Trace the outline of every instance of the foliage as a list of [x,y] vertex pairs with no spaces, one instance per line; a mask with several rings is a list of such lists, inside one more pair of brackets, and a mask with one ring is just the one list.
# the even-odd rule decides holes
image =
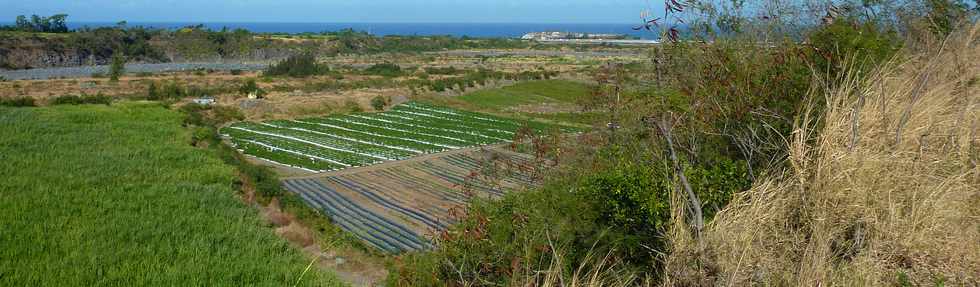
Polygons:
[[318,64],[315,55],[309,53],[292,56],[278,63],[269,66],[264,73],[265,76],[271,76],[306,77],[325,74],[329,72],[329,67],[324,64]]
[[389,104],[390,100],[389,98],[384,96],[379,95],[372,98],[370,103],[373,109],[377,111],[383,111],[385,107]]
[[512,48],[527,48],[529,43],[516,39],[482,39],[478,40],[458,38],[451,36],[400,36],[392,35],[377,37],[365,32],[346,29],[341,31],[322,33],[336,38],[336,53],[346,54],[351,53],[375,53],[392,52],[413,53],[451,49]]
[[460,76],[442,78],[434,80],[426,78],[416,79],[409,82],[412,88],[424,88],[436,92],[442,92],[455,89],[462,91],[469,87],[474,87],[477,85],[486,85],[489,81],[494,80],[528,81],[549,79],[557,76],[557,72],[540,70],[534,71],[510,72],[500,72],[482,68],[474,71],[469,71]]
[[358,113],[363,112],[363,109],[360,104],[355,101],[349,99],[345,101],[343,105],[343,109],[347,111],[349,113]]
[[20,97],[0,97],[0,106],[17,107],[33,107],[37,106],[35,98],[24,96]]
[[111,63],[109,72],[110,82],[118,82],[119,78],[125,73],[125,64],[126,60],[125,60],[124,56],[117,53],[117,54],[113,55]]
[[245,80],[239,88],[237,92],[241,95],[248,95],[255,94],[258,98],[262,98],[268,93],[259,87],[258,86],[255,78],[250,78]]
[[17,16],[15,22],[14,26],[0,26],[0,30],[28,32],[55,33],[67,33],[69,30],[66,24],[67,14],[57,14],[47,17],[43,17],[36,15],[31,15],[31,20],[27,20],[27,16],[21,15]]
[[812,58],[817,70],[832,77],[840,75],[847,65],[853,65],[862,68],[858,71],[871,70],[874,66],[890,59],[901,47],[896,31],[884,31],[874,23],[868,22],[859,22],[854,19],[838,19],[833,23],[816,29],[809,37],[811,46],[815,54]]
[[396,64],[388,62],[378,63],[371,66],[364,70],[364,73],[370,75],[377,75],[387,77],[397,77],[403,74],[401,67]]
[[179,110],[184,113],[185,117],[183,123],[187,125],[203,127],[215,127],[229,122],[245,120],[245,117],[240,110],[234,107],[214,105],[202,105],[194,103],[189,103],[180,107]]
[[456,67],[450,66],[448,67],[425,67],[424,69],[426,74],[439,75],[453,75],[458,74],[462,72],[465,72],[465,70],[454,68]]
[[[935,34],[941,38],[949,36],[954,29],[964,21],[968,21],[971,13],[969,6],[964,0],[924,0],[927,11],[925,19],[929,23],[928,28]],[[980,2],[976,2],[974,8],[980,10]]]
[[100,58],[111,60],[114,55],[126,55],[130,60],[141,61],[163,61],[168,60],[162,48],[152,46],[151,41],[155,35],[159,35],[160,30],[152,30],[141,27],[107,27],[91,28],[85,27],[71,33],[65,41],[61,42],[51,43],[52,46],[63,45],[67,48],[77,49],[81,54],[90,55],[99,63]]
[[56,97],[50,101],[49,105],[69,105],[92,104],[97,104],[108,105],[112,103],[112,98],[99,93],[95,95],[89,95],[84,93],[79,96],[77,95],[64,95]]
[[189,97],[197,98],[225,93],[230,93],[235,91],[233,86],[211,85],[204,87],[193,85],[189,86],[185,86],[175,80],[170,81],[149,81],[146,90],[146,100],[166,101],[171,100],[177,100]]
[[[0,108],[5,124],[0,125],[0,150],[4,163],[0,167],[4,180],[0,181],[1,210],[0,221],[5,235],[0,237],[0,245],[7,247],[2,250],[0,286],[33,286],[56,285],[88,286],[116,282],[123,285],[210,285],[219,282],[235,285],[294,285],[309,263],[308,259],[269,229],[254,209],[241,203],[233,188],[238,180],[235,171],[212,153],[186,144],[191,132],[179,126],[181,114],[151,103],[127,103],[111,106],[59,106],[31,109]],[[334,276],[314,268],[298,284],[306,286],[341,285]]]

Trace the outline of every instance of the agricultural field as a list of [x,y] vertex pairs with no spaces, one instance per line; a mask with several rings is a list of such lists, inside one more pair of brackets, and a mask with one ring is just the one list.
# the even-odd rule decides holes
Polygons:
[[[461,212],[472,198],[498,198],[506,192],[533,187],[535,182],[521,169],[531,161],[526,156],[496,149],[469,149],[442,154],[429,158],[408,161],[388,166],[372,166],[338,172],[290,178],[283,180],[284,188],[296,194],[308,205],[328,217],[336,224],[371,246],[389,253],[423,250],[431,247],[429,237],[455,223],[454,212]],[[471,177],[474,171],[483,169],[495,164],[501,172],[496,178]]]
[[557,129],[563,132],[575,132],[574,128],[546,124],[530,121],[521,121],[490,115],[448,108],[416,102],[409,102],[380,113],[360,113],[327,117],[290,120],[274,120],[262,122],[239,122],[223,128],[219,131],[227,140],[243,153],[276,163],[301,169],[311,172],[322,172],[369,165],[390,161],[402,160],[421,155],[477,146],[494,144],[513,140],[523,126],[542,134]]
[[191,132],[181,127],[182,115],[157,103],[130,102],[111,105],[58,106],[41,108],[0,108],[0,220],[0,286],[91,286],[96,285],[141,286],[195,286],[218,285],[291,286],[295,284],[317,286],[341,285],[333,274],[314,269],[300,278],[310,261],[264,223],[256,210],[240,202],[233,187],[237,177],[234,167],[224,164],[214,153],[188,145]]
[[456,98],[479,109],[495,109],[499,110],[524,105],[532,105],[546,103],[563,103],[570,104],[587,95],[590,91],[588,85],[578,82],[563,80],[544,80],[542,81],[530,81],[500,88],[486,89],[466,94]]

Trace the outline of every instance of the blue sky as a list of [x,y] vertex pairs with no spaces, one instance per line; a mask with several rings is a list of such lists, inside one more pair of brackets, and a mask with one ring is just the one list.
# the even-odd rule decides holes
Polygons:
[[474,23],[500,22],[543,23],[637,23],[642,10],[649,7],[650,0],[407,0],[183,0],[0,0],[0,22],[10,22],[19,14],[29,15],[33,14],[46,15],[61,13],[70,14],[69,21],[89,21],[112,22],[123,20],[134,22],[159,21],[224,22],[451,22]]

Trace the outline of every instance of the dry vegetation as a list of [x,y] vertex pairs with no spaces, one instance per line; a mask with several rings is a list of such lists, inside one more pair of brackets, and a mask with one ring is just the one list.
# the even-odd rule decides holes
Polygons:
[[969,285],[980,281],[980,190],[980,170],[978,166],[978,119],[980,108],[980,47],[978,43],[978,27],[974,27],[890,67],[881,69],[867,78],[848,77],[825,95],[828,104],[823,115],[800,118],[792,138],[788,139],[790,168],[785,172],[757,182],[753,188],[737,197],[704,231],[699,242],[682,227],[671,233],[672,252],[666,269],[667,285],[833,285],[856,286],[909,285]]

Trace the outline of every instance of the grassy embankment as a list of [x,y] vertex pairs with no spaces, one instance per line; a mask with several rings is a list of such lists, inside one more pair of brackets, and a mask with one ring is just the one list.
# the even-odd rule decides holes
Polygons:
[[[4,179],[0,184],[0,247],[0,285],[180,285],[291,285],[297,282],[309,262],[264,225],[255,211],[240,203],[235,194],[236,175],[233,167],[223,164],[217,156],[189,145],[190,133],[180,126],[181,114],[149,103],[128,103],[112,106],[59,106],[43,108],[0,108],[0,174]],[[319,272],[314,268],[302,277],[302,285],[340,285],[333,275]]]

